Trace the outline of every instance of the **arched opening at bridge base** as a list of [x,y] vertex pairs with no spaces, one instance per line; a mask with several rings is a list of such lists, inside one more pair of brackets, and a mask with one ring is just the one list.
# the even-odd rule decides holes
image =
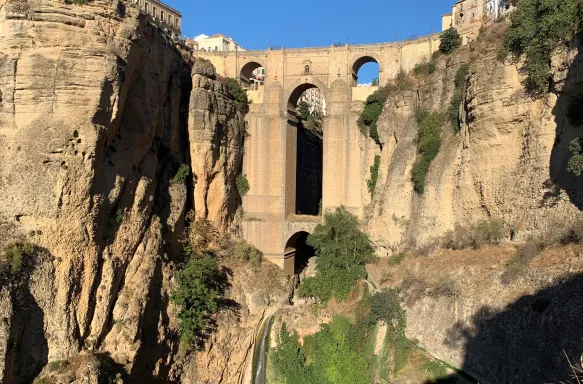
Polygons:
[[309,233],[302,231],[296,233],[290,237],[286,243],[285,250],[285,272],[291,275],[298,275],[305,271],[308,267],[312,258],[315,256],[315,252],[314,248],[307,244],[307,240]]
[[323,122],[326,112],[326,104],[322,93],[315,85],[307,83],[299,86],[292,92],[288,102],[288,120],[286,136],[287,143],[286,148],[286,215],[305,215],[316,216],[321,214],[323,169]]

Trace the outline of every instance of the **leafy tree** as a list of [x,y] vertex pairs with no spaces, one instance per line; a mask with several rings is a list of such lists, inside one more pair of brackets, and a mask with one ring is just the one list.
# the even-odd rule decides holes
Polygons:
[[215,258],[209,254],[191,256],[182,270],[177,273],[177,289],[171,294],[171,301],[178,306],[178,317],[180,321],[180,335],[183,345],[188,349],[201,347],[204,341],[214,330],[213,315],[218,312],[220,300],[226,288],[227,280],[225,273],[219,269]]
[[286,384],[301,384],[312,383],[316,384],[320,383],[324,384],[324,382],[317,380],[312,365],[306,365],[306,358],[299,342],[297,334],[290,334],[287,330],[285,322],[282,325],[278,347],[270,355],[270,359],[278,376],[284,378]]
[[439,50],[444,54],[449,55],[457,48],[461,45],[461,38],[459,34],[455,28],[452,27],[442,33],[440,37],[440,43]]
[[317,297],[324,301],[334,298],[341,301],[346,299],[359,280],[366,277],[365,265],[374,259],[374,252],[370,240],[367,235],[360,230],[358,219],[344,208],[340,207],[333,212],[329,212],[324,215],[324,223],[317,226],[313,233],[307,238],[307,243],[315,248],[318,257],[316,277],[305,279],[300,289],[300,293]]
[[310,117],[310,108],[309,104],[305,101],[302,101],[298,103],[298,107],[299,113],[300,116],[303,121],[308,121],[308,120]]
[[372,86],[378,86],[379,84],[379,78],[373,78],[372,82]]
[[184,184],[190,174],[190,167],[186,164],[181,164],[178,170],[172,180],[173,183],[178,184]]
[[228,95],[234,100],[236,109],[240,113],[245,115],[248,111],[248,106],[249,102],[247,94],[236,80],[232,78],[226,78],[222,80],[225,85]]
[[583,2],[579,0],[521,0],[516,3],[517,9],[510,15],[511,25],[505,36],[505,40],[500,52],[500,57],[505,59],[510,52],[516,59],[523,55],[527,56],[523,67],[526,73],[526,89],[532,96],[538,96],[547,91],[551,77],[550,68],[551,56],[559,46],[571,40],[577,33],[581,31],[583,15]]
[[235,183],[240,196],[242,197],[245,196],[248,192],[250,188],[248,180],[246,176],[246,175],[241,173],[237,175]]

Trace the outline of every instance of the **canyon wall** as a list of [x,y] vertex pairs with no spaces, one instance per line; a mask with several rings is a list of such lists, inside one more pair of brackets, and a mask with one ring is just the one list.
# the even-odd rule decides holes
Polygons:
[[[374,153],[381,156],[379,177],[373,198],[366,210],[365,225],[380,253],[385,255],[403,248],[426,245],[458,224],[466,226],[483,219],[496,218],[504,221],[508,239],[523,240],[576,216],[582,205],[582,181],[566,171],[569,154],[568,144],[576,135],[576,128],[571,126],[564,114],[570,95],[576,94],[581,80],[580,56],[577,41],[571,49],[558,52],[554,59],[555,80],[551,91],[544,98],[532,99],[525,93],[520,63],[498,61],[498,50],[508,23],[497,23],[483,31],[477,40],[459,49],[452,55],[438,58],[436,72],[414,82],[411,88],[391,94],[377,125],[383,146],[382,153],[371,141],[362,142],[363,156],[369,160],[363,172],[367,174]],[[444,126],[439,153],[432,163],[426,179],[424,194],[415,193],[411,179],[411,170],[418,157],[416,140],[418,129],[414,114],[416,107],[432,111],[447,111],[454,91],[454,79],[457,69],[464,63],[469,64],[470,71],[460,111],[462,123],[460,133],[455,132],[449,123]]]
[[[16,239],[36,244],[35,265],[27,265],[25,286],[5,286],[0,290],[3,340],[0,344],[0,381],[4,383],[31,382],[47,362],[66,359],[86,350],[106,354],[136,378],[177,378],[175,358],[178,347],[175,322],[168,301],[181,251],[180,239],[186,210],[193,208],[225,229],[235,215],[237,198],[233,182],[241,161],[244,122],[211,66],[197,59],[196,63],[130,3],[94,0],[85,5],[69,5],[57,0],[1,0],[0,5],[0,147],[0,245]],[[194,196],[183,181],[172,180],[181,164],[188,164],[194,173],[186,182],[194,184]]]

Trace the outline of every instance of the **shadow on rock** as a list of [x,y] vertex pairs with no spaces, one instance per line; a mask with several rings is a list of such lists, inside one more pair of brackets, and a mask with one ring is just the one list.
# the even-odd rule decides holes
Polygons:
[[569,362],[578,362],[583,352],[583,300],[581,296],[583,289],[583,274],[579,274],[540,291],[533,295],[524,296],[501,311],[496,311],[484,306],[474,317],[470,325],[456,324],[448,331],[446,343],[465,350],[464,362],[461,368],[464,373],[435,381],[426,382],[425,384],[439,384],[467,382],[470,376],[475,379],[468,382],[487,384],[521,383],[538,384],[567,382],[573,376]]

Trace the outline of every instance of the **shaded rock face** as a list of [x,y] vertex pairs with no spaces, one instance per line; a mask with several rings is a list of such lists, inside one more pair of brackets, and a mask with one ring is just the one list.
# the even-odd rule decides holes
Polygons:
[[[0,245],[12,238],[24,238],[44,249],[48,256],[31,274],[26,305],[13,301],[6,289],[0,290],[0,312],[5,320],[0,327],[2,334],[11,336],[0,341],[0,381],[7,383],[30,382],[47,362],[66,359],[84,350],[97,350],[108,355],[135,377],[150,381],[154,378],[176,379],[178,365],[173,363],[178,347],[176,327],[168,301],[181,248],[178,241],[184,225],[184,215],[189,205],[206,206],[206,215],[226,228],[237,207],[233,183],[241,161],[244,124],[212,70],[190,72],[192,65],[159,29],[127,2],[94,0],[80,7],[49,0],[0,0],[0,147]],[[186,185],[171,181],[180,164],[189,164],[194,171],[196,199],[189,198]],[[31,321],[20,321],[32,305],[38,313]],[[208,68],[204,62],[194,66]]]
[[[569,155],[568,143],[577,133],[564,116],[570,95],[575,93],[581,77],[577,44],[571,51],[558,53],[554,60],[556,76],[553,92],[542,99],[534,100],[525,94],[519,64],[498,61],[497,54],[506,27],[505,23],[498,23],[480,35],[477,41],[450,56],[439,58],[437,71],[414,86],[413,90],[398,92],[389,98],[380,117],[378,127],[383,145],[381,165],[375,193],[365,215],[366,228],[382,253],[390,253],[404,246],[422,245],[452,229],[456,223],[467,225],[483,219],[498,218],[505,222],[508,232],[519,240],[546,230],[578,213],[581,199],[582,181],[566,171]],[[415,108],[420,107],[434,111],[447,111],[453,93],[455,72],[462,63],[469,63],[470,71],[460,111],[462,119],[461,130],[458,134],[447,124],[443,128],[441,149],[431,165],[422,195],[415,194],[411,180],[411,170],[418,157],[416,140],[418,127],[414,117]],[[364,151],[370,153],[371,142]]]

